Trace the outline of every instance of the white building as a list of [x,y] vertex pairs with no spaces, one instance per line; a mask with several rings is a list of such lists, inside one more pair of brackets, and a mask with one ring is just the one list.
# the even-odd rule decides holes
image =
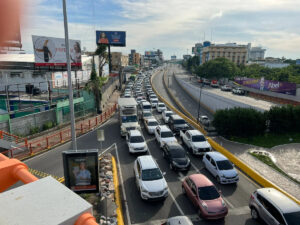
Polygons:
[[264,57],[266,49],[264,49],[261,47],[251,47],[251,43],[248,43],[247,47],[248,53],[248,61],[253,61],[264,60]]

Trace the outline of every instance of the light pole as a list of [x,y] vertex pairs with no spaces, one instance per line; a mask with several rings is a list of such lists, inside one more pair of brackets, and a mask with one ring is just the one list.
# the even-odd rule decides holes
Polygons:
[[201,83],[200,86],[199,94],[198,107],[197,119],[197,123],[199,123],[200,111],[201,97],[203,85],[203,83]]
[[72,87],[71,72],[70,53],[69,43],[68,30],[67,14],[66,7],[66,0],[62,0],[63,2],[63,9],[64,21],[65,39],[66,53],[67,63],[68,81],[69,97],[69,101],[71,124],[71,128],[72,146],[73,150],[77,150],[76,136],[75,123],[74,107],[73,100],[73,92]]

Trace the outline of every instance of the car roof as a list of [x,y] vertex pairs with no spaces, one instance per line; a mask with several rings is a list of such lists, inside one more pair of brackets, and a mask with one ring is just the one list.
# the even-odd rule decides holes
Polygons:
[[200,131],[196,130],[188,130],[188,131],[192,136],[197,135],[203,135]]
[[133,136],[142,136],[141,132],[138,130],[129,130],[130,135]]
[[277,190],[273,188],[260,188],[262,189],[257,189],[257,192],[263,196],[270,202],[277,206],[282,212],[283,213],[288,213],[298,211],[300,211],[300,206],[295,202],[282,193]]
[[183,118],[176,114],[174,114],[170,116],[174,119],[183,119]]
[[159,102],[158,104],[162,104],[165,105],[163,102]]
[[140,162],[142,170],[143,169],[151,169],[156,168],[158,167],[155,162],[152,156],[150,155],[146,155],[144,156],[140,156],[137,158]]
[[149,122],[150,122],[154,121],[159,122],[153,117],[151,117],[146,120]]
[[178,142],[172,141],[173,142],[168,142],[165,144],[169,146],[168,147],[172,148],[173,147],[178,147],[176,148],[180,147],[180,149],[184,149],[182,147]]
[[160,125],[158,126],[162,132],[165,131],[170,131],[169,127],[165,125]]
[[151,104],[147,101],[143,102],[142,101],[142,105],[149,105]]
[[170,225],[193,225],[193,224],[190,219],[186,216],[174,216],[176,217],[172,217],[167,220],[168,221]]
[[212,186],[214,185],[205,175],[201,174],[193,174],[188,177],[194,182],[194,184],[198,187]]
[[208,155],[216,161],[227,160],[228,160],[224,155],[218,152],[214,152],[216,151],[212,152],[207,152],[206,154]]

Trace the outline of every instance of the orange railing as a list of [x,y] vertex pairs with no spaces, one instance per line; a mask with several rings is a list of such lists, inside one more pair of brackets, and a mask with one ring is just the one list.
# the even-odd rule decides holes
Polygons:
[[0,139],[1,139],[11,142],[18,143],[16,144],[24,142],[25,145],[27,145],[27,138],[22,138],[18,136],[8,133],[4,131],[0,130]]
[[[33,182],[37,180],[38,180],[38,178],[31,174],[28,170],[28,169],[27,165],[16,159],[10,159],[2,154],[0,152],[0,192],[4,191],[14,184],[19,181],[21,181],[25,184]],[[83,214],[79,216],[79,217],[75,223],[75,225],[97,225],[96,220],[90,213],[83,213]]]
[[[2,153],[6,155],[10,158],[16,158],[21,160],[40,152],[48,149],[53,148],[52,147],[70,140],[71,138],[71,130],[72,129],[68,128],[57,132],[40,138],[40,139],[30,141],[26,139],[23,145],[19,145],[19,146],[8,150]],[[101,114],[95,117],[84,120],[76,123],[76,136],[82,135],[87,132],[101,124],[111,117],[111,115],[116,111],[117,106],[116,104]]]

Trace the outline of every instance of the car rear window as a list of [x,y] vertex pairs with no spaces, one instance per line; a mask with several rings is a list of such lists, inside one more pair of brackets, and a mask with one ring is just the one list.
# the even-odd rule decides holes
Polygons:
[[132,136],[130,139],[130,143],[139,143],[144,142],[144,138],[141,136]]
[[187,123],[184,121],[186,120],[180,119],[176,119],[175,121],[174,119],[174,124],[178,124],[178,125]]
[[165,131],[161,133],[161,137],[164,138],[174,137],[173,133],[170,131]]
[[298,212],[286,213],[285,212],[284,217],[286,220],[288,225],[299,225],[300,217],[300,211],[296,211]]
[[229,170],[233,169],[232,163],[228,160],[223,160],[221,161],[217,161],[217,167],[218,165],[219,170]]
[[202,135],[196,135],[192,136],[192,141],[195,142],[202,142],[206,141],[205,137]]
[[216,188],[214,187],[216,186],[207,186],[203,187],[200,187],[198,188],[199,198],[203,200],[211,200],[216,199],[220,197],[220,195]]
[[162,179],[162,175],[159,169],[157,168],[153,168],[155,169],[150,169],[142,170],[142,180],[145,181],[155,180]]

